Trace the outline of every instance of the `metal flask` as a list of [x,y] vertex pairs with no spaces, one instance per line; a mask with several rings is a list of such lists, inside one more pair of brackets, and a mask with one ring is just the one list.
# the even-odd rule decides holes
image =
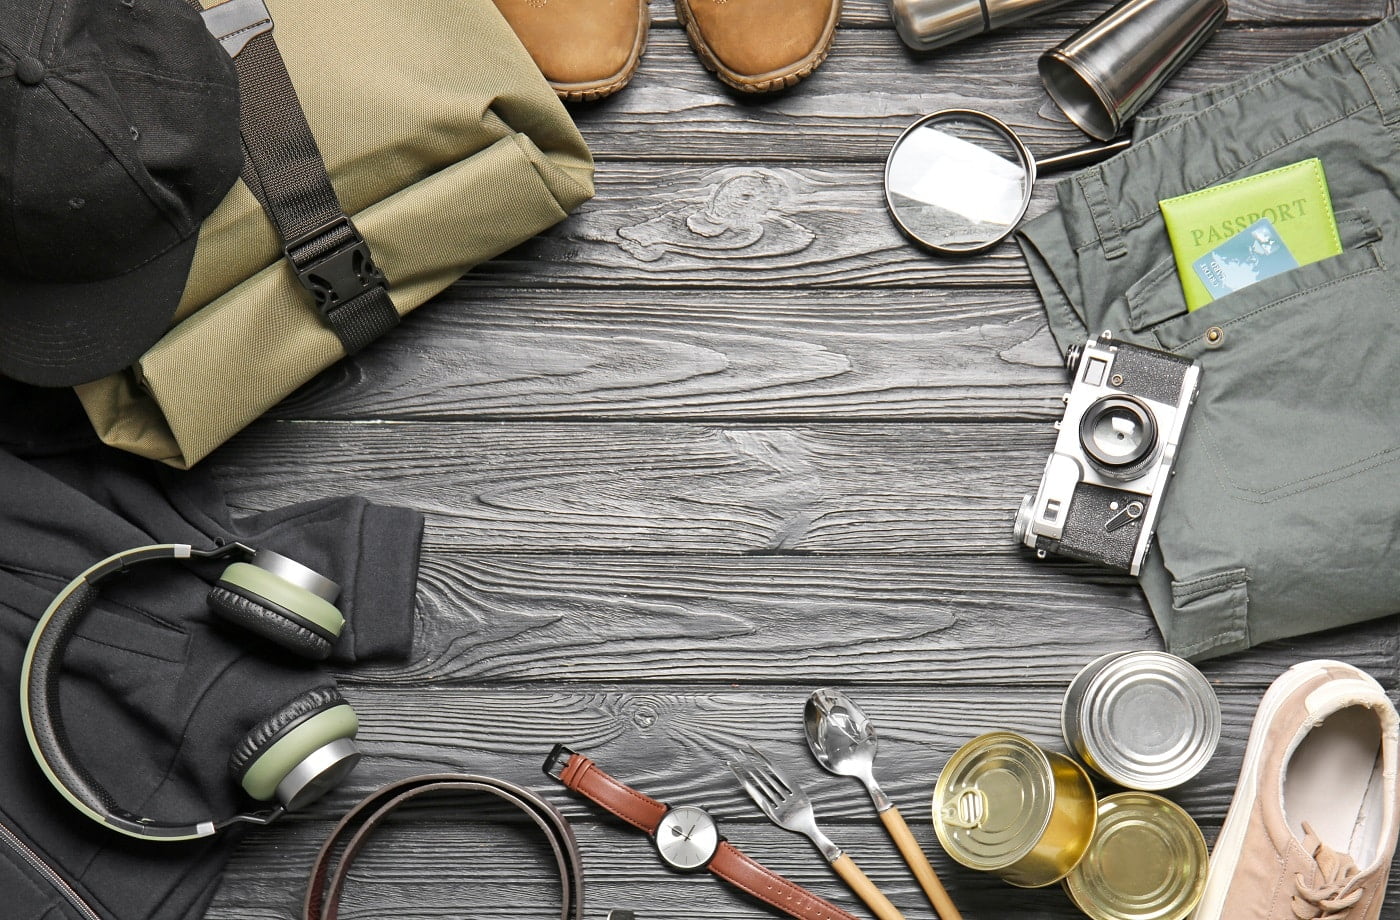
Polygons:
[[1100,140],[1109,140],[1121,132],[1127,122],[1216,31],[1229,14],[1227,0],[1123,0],[1081,31],[1039,57],[1038,68],[1046,90],[1071,121],[1088,134]]
[[1069,0],[890,0],[890,14],[899,35],[906,45],[916,50],[927,51],[1006,25],[1020,19],[1064,5]]

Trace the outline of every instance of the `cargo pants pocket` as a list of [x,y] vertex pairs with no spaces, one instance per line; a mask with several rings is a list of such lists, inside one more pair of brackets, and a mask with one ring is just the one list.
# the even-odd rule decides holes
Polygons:
[[1165,631],[1168,649],[1186,659],[1215,656],[1245,649],[1250,646],[1247,616],[1248,610],[1248,574],[1243,567],[1214,572],[1185,581],[1173,581],[1171,585],[1172,605],[1172,618]]
[[1400,375],[1400,290],[1374,224],[1366,220],[1363,233],[1349,232],[1348,247],[1341,254],[1264,280],[1190,312],[1143,328],[1148,343],[1196,359],[1202,367],[1201,387],[1187,436],[1208,453],[1225,487],[1239,500],[1266,504],[1400,459],[1400,390],[1392,384]]

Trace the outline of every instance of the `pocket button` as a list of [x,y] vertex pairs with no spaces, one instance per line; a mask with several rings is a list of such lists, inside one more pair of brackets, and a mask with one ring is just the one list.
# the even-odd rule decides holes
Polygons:
[[1224,343],[1224,330],[1219,326],[1211,326],[1204,332],[1204,340],[1206,348],[1218,348]]

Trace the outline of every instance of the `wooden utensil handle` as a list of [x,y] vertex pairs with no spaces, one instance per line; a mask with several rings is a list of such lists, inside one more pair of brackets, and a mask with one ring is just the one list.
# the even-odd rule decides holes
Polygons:
[[905,920],[902,914],[851,859],[847,854],[843,853],[831,863],[836,872],[873,912],[879,920]]
[[881,819],[941,920],[962,920],[961,916],[928,860],[924,852],[896,807],[892,807],[880,813]]

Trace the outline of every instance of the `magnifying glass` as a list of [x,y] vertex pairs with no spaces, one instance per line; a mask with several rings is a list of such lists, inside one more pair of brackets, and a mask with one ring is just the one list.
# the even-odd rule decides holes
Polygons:
[[935,253],[958,256],[982,252],[1002,241],[1014,230],[1029,206],[1036,174],[1092,164],[1130,146],[1130,137],[1061,153],[1037,161],[1013,130],[994,116],[973,110],[949,109],[925,116],[906,129],[895,143],[886,162],[884,182],[887,206],[896,224],[909,239]]

